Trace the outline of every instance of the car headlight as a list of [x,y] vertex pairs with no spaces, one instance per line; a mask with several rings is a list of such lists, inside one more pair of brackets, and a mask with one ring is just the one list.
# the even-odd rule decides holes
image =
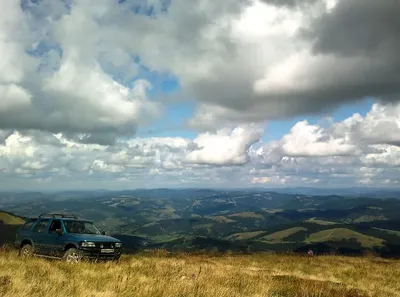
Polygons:
[[81,245],[81,247],[95,247],[96,246],[94,242],[82,242]]
[[115,247],[117,248],[121,248],[122,247],[122,243],[115,243]]

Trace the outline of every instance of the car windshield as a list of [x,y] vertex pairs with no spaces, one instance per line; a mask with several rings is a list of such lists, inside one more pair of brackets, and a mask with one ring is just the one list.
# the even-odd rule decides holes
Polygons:
[[93,223],[84,221],[64,221],[64,223],[67,233],[84,234],[101,234],[101,232],[97,229]]

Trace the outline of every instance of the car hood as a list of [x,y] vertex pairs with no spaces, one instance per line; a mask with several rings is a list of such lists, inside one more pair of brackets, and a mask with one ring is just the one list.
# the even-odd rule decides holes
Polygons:
[[110,236],[103,235],[87,234],[70,234],[71,236],[75,238],[83,241],[102,242],[122,242],[118,239],[114,238]]

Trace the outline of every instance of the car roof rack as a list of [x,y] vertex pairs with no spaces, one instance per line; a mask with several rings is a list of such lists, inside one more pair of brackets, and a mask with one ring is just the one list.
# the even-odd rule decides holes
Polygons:
[[78,217],[74,215],[58,213],[44,213],[40,215],[39,218],[48,217],[57,218],[55,217],[68,218],[78,219]]

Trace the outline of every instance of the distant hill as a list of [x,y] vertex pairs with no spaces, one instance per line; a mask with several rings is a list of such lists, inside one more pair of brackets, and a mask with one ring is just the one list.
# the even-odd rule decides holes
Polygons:
[[302,232],[307,231],[307,229],[303,227],[295,227],[291,228],[273,233],[265,236],[259,239],[270,243],[280,243],[285,242],[285,238],[287,240],[289,237],[299,232],[304,231]]
[[320,243],[334,241],[338,242],[343,241],[349,241],[353,240],[360,244],[364,248],[371,248],[378,247],[378,248],[383,246],[384,240],[376,237],[364,235],[364,234],[349,229],[343,228],[335,228],[333,229],[329,229],[317,232],[310,235],[306,240],[306,242],[313,243]]
[[[263,189],[264,191],[268,191],[280,193],[290,194],[320,196],[327,196],[334,195],[350,197],[357,197],[380,198],[400,198],[400,190],[396,189],[376,188],[362,187],[340,188],[323,188],[301,187],[293,187],[291,188],[283,188]],[[262,189],[255,189],[259,191]]]

